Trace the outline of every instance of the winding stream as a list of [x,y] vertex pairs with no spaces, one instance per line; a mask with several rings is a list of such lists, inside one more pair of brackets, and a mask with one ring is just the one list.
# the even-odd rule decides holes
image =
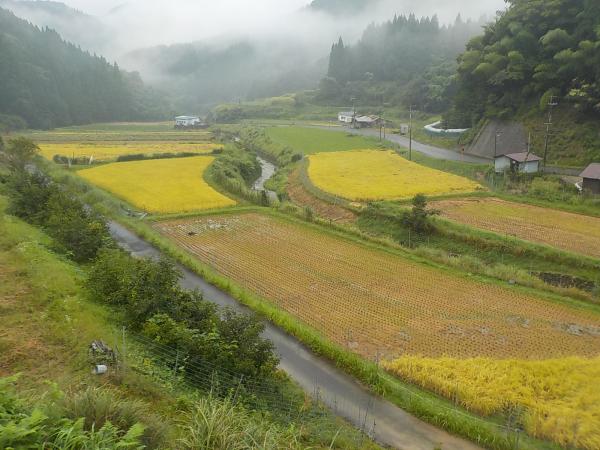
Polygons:
[[277,194],[273,191],[265,189],[265,183],[275,174],[277,167],[273,164],[267,161],[259,156],[257,156],[257,160],[258,160],[261,166],[261,175],[256,181],[253,186],[253,190],[260,191],[265,191],[271,200],[277,200]]

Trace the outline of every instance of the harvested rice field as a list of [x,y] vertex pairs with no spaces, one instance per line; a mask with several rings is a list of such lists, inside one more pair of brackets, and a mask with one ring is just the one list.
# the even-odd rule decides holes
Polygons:
[[478,357],[531,359],[556,358],[575,355],[593,357],[600,355],[600,314],[595,307],[574,306],[542,298],[514,287],[489,283],[435,268],[381,249],[357,243],[295,222],[256,213],[241,213],[158,222],[153,227],[220,273],[268,300],[321,332],[331,340],[368,358],[380,355],[390,360],[403,355],[418,355],[435,358],[445,356],[460,358]]
[[485,230],[512,236],[525,240],[548,245],[559,249],[582,254],[593,257],[600,258],[600,218],[573,213],[506,201],[494,198],[468,198],[470,199],[448,200],[431,202],[431,207],[441,211],[443,217],[471,226]]

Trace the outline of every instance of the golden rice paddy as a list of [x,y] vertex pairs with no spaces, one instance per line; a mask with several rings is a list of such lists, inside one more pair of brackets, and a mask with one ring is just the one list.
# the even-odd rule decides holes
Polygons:
[[380,200],[398,200],[411,198],[417,194],[424,194],[430,196],[469,193],[483,188],[478,184],[466,178],[445,172],[429,168],[407,160],[392,151],[368,150],[320,153],[309,156],[308,176],[315,186],[324,191],[346,199],[357,201]]
[[218,192],[208,185],[203,178],[203,173],[215,158],[208,156],[113,163],[79,171],[78,174],[85,179],[127,201],[138,208],[152,213],[171,213],[184,212],[225,207],[235,205],[236,202]]
[[600,448],[600,390],[595,380],[600,380],[600,357],[588,359],[579,357],[533,361],[484,358],[464,359],[442,358],[434,359],[415,356],[406,356],[394,361],[383,363],[384,367],[392,373],[446,397],[471,410],[486,415],[511,412],[516,416],[515,422],[521,422],[529,434],[536,437],[553,440],[562,446],[595,450]]
[[221,146],[211,142],[192,143],[174,142],[165,142],[153,141],[149,142],[135,141],[116,143],[97,142],[95,143],[44,143],[40,144],[40,152],[46,159],[51,159],[56,155],[79,158],[82,157],[89,158],[93,161],[106,161],[113,160],[122,155],[140,154],[149,155],[161,153],[196,153],[201,154],[208,153]]

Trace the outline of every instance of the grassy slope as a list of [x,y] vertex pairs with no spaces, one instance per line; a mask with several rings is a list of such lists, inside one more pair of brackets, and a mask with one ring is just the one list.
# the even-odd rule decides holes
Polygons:
[[[579,117],[567,107],[558,107],[553,114],[553,122],[548,152],[548,164],[553,165],[571,167],[583,167],[592,162],[600,162],[600,137],[598,133],[598,119]],[[543,156],[545,135],[545,124],[548,118],[547,113],[541,113],[536,110],[533,110],[520,119],[531,133],[533,149],[538,155]]]

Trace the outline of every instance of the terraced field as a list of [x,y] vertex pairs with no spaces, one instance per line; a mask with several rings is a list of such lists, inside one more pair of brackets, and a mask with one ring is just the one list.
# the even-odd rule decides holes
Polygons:
[[162,153],[194,153],[201,154],[208,153],[221,146],[211,142],[192,143],[168,141],[163,142],[157,141],[151,141],[147,142],[139,141],[131,142],[116,142],[112,143],[98,142],[66,143],[44,143],[40,144],[41,154],[48,159],[52,159],[56,155],[71,157],[84,157],[99,161],[107,161],[116,159],[119,156],[126,155],[139,154],[150,155]]
[[600,258],[600,218],[588,216],[529,205],[510,202],[494,198],[472,198],[468,199],[435,201],[431,203],[432,207],[441,211],[443,217],[478,228],[512,236],[522,239],[552,246],[560,249],[593,257]]
[[215,158],[208,156],[113,163],[79,171],[78,174],[87,180],[125,200],[145,211],[157,213],[175,213],[217,208],[235,205],[234,201],[216,191],[203,180],[203,173]]
[[426,167],[408,160],[391,151],[369,150],[356,150],[343,152],[319,153],[309,157],[308,175],[312,183],[318,188],[328,193],[354,201],[385,200],[398,200],[411,198],[417,194],[423,194],[431,196],[472,192],[483,188],[478,184],[466,178]]
[[408,354],[433,357],[450,356],[461,358],[484,356],[495,358],[518,358],[529,359],[571,356],[597,356],[600,352],[600,314],[594,309],[577,309],[564,304],[545,300],[519,290],[462,277],[380,250],[357,244],[308,227],[269,216],[252,213],[205,217],[156,223],[155,228],[225,276],[255,292],[322,332],[330,339],[369,358],[381,353],[389,359]]
[[287,192],[291,201],[296,204],[303,207],[310,207],[315,212],[317,216],[339,223],[349,223],[356,220],[356,215],[351,211],[341,206],[330,203],[315,197],[312,193],[308,191],[302,183],[300,169],[295,169],[289,176],[288,181]]
[[408,356],[392,362],[384,362],[384,366],[391,372],[427,389],[454,400],[471,410],[484,415],[504,413],[511,408],[516,412],[521,411],[521,419],[527,432],[533,436],[554,441],[567,448],[600,449],[600,390],[593,381],[600,379],[600,357],[590,359],[577,357],[535,361],[512,360],[485,358],[465,359],[443,358],[436,359]]

